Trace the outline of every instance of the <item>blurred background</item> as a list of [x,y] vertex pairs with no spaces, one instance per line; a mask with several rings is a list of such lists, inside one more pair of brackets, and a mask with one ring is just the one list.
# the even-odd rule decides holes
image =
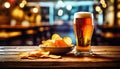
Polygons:
[[0,0],[0,45],[3,46],[14,46],[18,45],[22,46],[26,45],[30,46],[34,45],[38,45],[40,44],[42,40],[50,39],[52,34],[57,33],[61,35],[61,37],[68,36],[72,38],[73,42],[74,45],[75,43],[75,38],[72,24],[73,22],[73,16],[75,12],[85,11],[90,12],[92,12],[94,16],[94,25],[95,27],[92,40],[92,45],[99,46],[99,45],[103,46],[107,45],[112,46],[119,46],[120,44],[120,0]]

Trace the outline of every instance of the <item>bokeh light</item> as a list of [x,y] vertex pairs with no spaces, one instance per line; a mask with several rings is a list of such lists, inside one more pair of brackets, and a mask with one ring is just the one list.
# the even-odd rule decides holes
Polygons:
[[63,11],[64,10],[60,9],[58,11],[58,16],[62,16],[63,15]]
[[4,4],[5,8],[10,8],[10,3],[9,2],[5,2]]

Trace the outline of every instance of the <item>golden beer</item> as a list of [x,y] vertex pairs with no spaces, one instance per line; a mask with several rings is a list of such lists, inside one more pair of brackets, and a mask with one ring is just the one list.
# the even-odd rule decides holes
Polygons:
[[84,54],[82,55],[86,54],[90,54],[91,50],[91,40],[93,32],[94,27],[93,24],[93,17],[92,13],[88,12],[78,12],[74,14],[74,31],[76,38],[76,52],[77,56],[79,54]]

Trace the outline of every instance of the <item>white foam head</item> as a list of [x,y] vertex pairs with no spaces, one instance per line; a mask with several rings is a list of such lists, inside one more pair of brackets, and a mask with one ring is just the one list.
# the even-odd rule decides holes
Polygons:
[[74,14],[74,18],[87,18],[92,17],[92,13],[88,12],[77,12]]

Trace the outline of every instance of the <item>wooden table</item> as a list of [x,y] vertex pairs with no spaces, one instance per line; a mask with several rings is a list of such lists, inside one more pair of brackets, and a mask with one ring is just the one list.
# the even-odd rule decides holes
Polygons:
[[70,54],[62,56],[62,58],[60,59],[43,58],[33,59],[21,59],[18,57],[18,53],[21,51],[29,51],[37,49],[39,49],[39,47],[37,46],[0,46],[0,68],[70,68],[68,69],[77,68],[75,69],[80,68],[84,68],[84,67],[86,68],[90,67],[94,68],[101,67],[99,68],[103,67],[118,68],[120,68],[120,46],[92,46],[92,50],[94,54],[95,55],[89,56],[75,56],[74,54]]

